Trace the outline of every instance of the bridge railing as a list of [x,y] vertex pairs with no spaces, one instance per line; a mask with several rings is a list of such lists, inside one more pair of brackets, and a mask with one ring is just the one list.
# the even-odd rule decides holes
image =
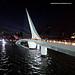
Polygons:
[[41,40],[49,43],[56,43],[60,44],[69,45],[75,46],[75,41],[67,40]]

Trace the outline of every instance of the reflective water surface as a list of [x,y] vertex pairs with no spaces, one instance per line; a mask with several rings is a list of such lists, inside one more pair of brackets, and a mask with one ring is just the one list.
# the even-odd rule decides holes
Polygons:
[[[57,60],[53,58],[51,53],[46,57],[41,56],[40,51],[41,50],[38,50],[34,49],[36,50],[32,49],[26,49],[19,47],[12,43],[7,43],[9,44],[4,44],[2,45],[1,43],[0,48],[0,75],[12,75],[10,74],[15,75],[65,75],[64,70],[62,65],[56,61]],[[55,56],[54,54],[53,56]]]

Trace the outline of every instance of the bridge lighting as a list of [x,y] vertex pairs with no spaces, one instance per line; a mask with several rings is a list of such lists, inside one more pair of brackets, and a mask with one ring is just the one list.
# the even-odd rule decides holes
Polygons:
[[62,41],[50,40],[48,40],[50,44],[51,43],[56,43],[60,44],[71,45],[75,46],[75,43],[73,42],[68,42],[65,40],[64,42]]
[[71,45],[71,42],[68,42],[68,45]]
[[49,42],[49,40],[46,41]]
[[75,43],[72,43],[73,46],[75,46]]
[[56,43],[55,39],[53,42],[54,43]]
[[66,42],[64,42],[64,44],[69,44]]
[[51,40],[48,42],[53,42]]
[[61,43],[61,41],[58,41],[58,43]]

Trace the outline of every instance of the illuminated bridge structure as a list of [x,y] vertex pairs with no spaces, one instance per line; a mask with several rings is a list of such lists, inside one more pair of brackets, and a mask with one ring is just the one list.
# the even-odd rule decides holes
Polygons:
[[27,16],[30,27],[31,31],[32,37],[31,39],[21,39],[16,42],[16,44],[19,46],[23,46],[21,47],[27,48],[25,46],[21,45],[21,42],[27,42],[28,46],[28,48],[33,49],[37,48],[35,49],[40,50],[41,55],[47,55],[47,50],[48,48],[53,50],[56,51],[66,54],[73,56],[75,56],[75,43],[67,42],[56,41],[54,40],[55,41],[50,40],[44,41],[46,40],[42,39],[41,38],[37,32],[33,23],[27,10],[26,8],[26,10]]

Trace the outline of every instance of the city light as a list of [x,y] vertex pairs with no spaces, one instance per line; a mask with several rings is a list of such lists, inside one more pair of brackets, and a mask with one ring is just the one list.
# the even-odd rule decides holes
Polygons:
[[75,43],[72,43],[73,46],[75,46]]

